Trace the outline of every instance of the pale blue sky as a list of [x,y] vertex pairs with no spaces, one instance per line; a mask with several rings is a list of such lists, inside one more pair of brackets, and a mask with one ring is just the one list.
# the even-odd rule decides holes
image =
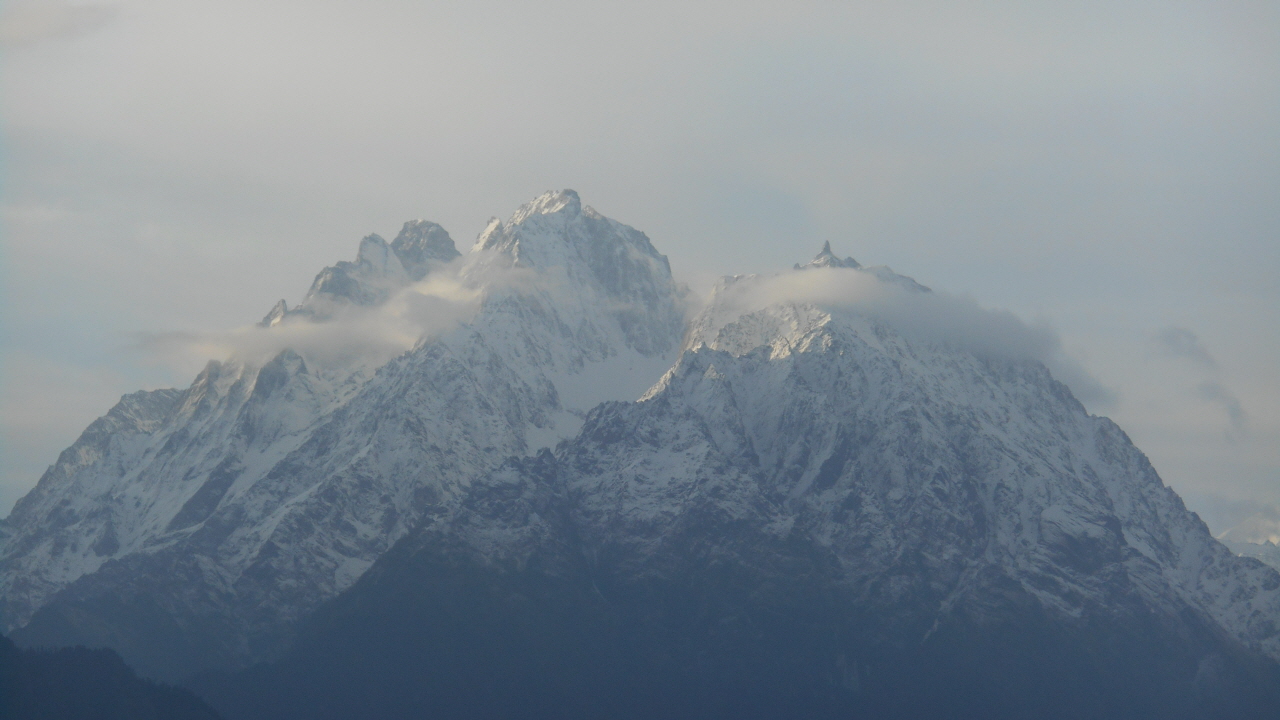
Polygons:
[[319,268],[350,256],[368,231],[391,235],[408,218],[442,222],[464,249],[486,222],[547,189],[572,187],[601,212],[646,231],[690,285],[704,288],[717,274],[773,271],[811,257],[825,240],[837,251],[1057,328],[1069,353],[1115,396],[1090,401],[1091,410],[1114,417],[1216,529],[1280,500],[1280,11],[1268,2],[930,3],[475,3],[133,0],[90,6],[43,1],[3,5],[0,109],[3,115],[3,309],[0,357],[0,514],[17,499],[82,428],[126,391],[189,383],[198,362],[149,357],[135,348],[139,332],[222,330],[255,321],[281,296],[296,302]]

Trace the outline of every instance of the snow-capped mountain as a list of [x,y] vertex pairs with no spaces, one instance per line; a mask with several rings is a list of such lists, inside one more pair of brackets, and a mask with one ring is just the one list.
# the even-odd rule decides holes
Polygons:
[[93,424],[0,526],[0,585],[6,622],[21,643],[110,645],[147,674],[171,678],[273,658],[297,641],[278,664],[205,682],[206,695],[232,717],[602,716],[633,717],[930,716],[1271,716],[1280,703],[1280,573],[1215,541],[1114,422],[1090,414],[1041,362],[1042,336],[880,266],[866,267],[825,247],[813,261],[777,275],[726,277],[691,321],[668,264],[642,233],[601,216],[567,191],[546,194],[486,228],[466,255],[433,223],[410,222],[393,242],[366,237],[355,261],[324,269],[297,308],[281,302],[247,334],[252,352],[208,366],[189,389],[134,393]]
[[390,245],[375,235],[362,240],[357,259],[323,270],[298,308],[279,303],[254,331],[264,337],[356,319],[367,326],[388,313],[440,315],[443,301],[423,288],[442,281],[476,301],[460,323],[427,336],[380,368],[315,362],[289,348],[260,364],[245,359],[211,363],[186,391],[165,390],[128,395],[66,451],[4,523],[8,536],[0,547],[0,593],[6,627],[28,644],[109,644],[148,674],[173,678],[204,667],[230,666],[268,655],[287,637],[292,622],[352,583],[383,551],[415,525],[424,509],[448,498],[509,456],[523,454],[575,434],[586,412],[604,399],[635,399],[673,360],[684,330],[681,291],[672,280],[669,265],[643,234],[582,206],[575,192],[548,193],[521,208],[507,223],[494,220],[464,258],[439,225],[411,221]]
[[[679,361],[637,402],[608,402],[593,410],[576,438],[487,473],[433,511],[350,590],[322,609],[285,662],[220,686],[226,713],[242,717],[470,716],[575,717],[994,717],[1274,717],[1280,703],[1280,574],[1256,560],[1234,556],[1159,478],[1147,459],[1112,421],[1091,415],[1038,360],[957,347],[945,338],[895,326],[885,307],[930,293],[909,279],[832,258],[829,249],[792,276],[727,278],[692,327]],[[775,300],[774,289],[791,281],[868,288],[838,301]]]

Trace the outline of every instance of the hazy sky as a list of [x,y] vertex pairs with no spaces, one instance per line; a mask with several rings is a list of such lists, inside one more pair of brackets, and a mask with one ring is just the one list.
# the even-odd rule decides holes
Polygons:
[[601,212],[645,231],[690,286],[704,289],[718,274],[774,271],[811,258],[824,242],[866,264],[887,264],[923,283],[1055,328],[1067,353],[1107,390],[1085,393],[1089,410],[1115,418],[1217,532],[1255,512],[1280,524],[1280,9],[1276,2],[882,3],[514,3],[128,0],[109,4],[6,3],[0,7],[0,111],[3,121],[0,270],[0,515],[89,423],[132,389],[188,385],[199,366],[148,355],[139,339],[147,332],[216,332],[258,320],[281,297],[297,302],[320,267],[353,257],[361,235],[393,236],[404,220],[421,217],[443,223],[464,251],[491,215],[503,216],[544,190],[571,187]]

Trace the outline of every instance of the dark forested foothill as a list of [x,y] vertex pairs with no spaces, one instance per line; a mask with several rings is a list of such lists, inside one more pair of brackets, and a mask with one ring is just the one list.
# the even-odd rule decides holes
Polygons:
[[65,648],[52,650],[18,649],[8,638],[0,637],[0,720],[217,720],[220,716],[205,703],[186,690],[154,683],[140,678],[112,651],[107,649]]
[[803,557],[789,557],[794,569],[815,572],[786,579],[761,577],[761,568],[727,567],[705,557],[690,559],[678,573],[625,582],[617,569],[544,556],[523,569],[485,567],[446,559],[437,547],[415,553],[406,547],[318,614],[286,659],[229,676],[205,676],[195,687],[231,720],[467,718],[665,720],[736,720],[888,718],[1065,718],[1268,719],[1280,704],[1280,680],[1273,665],[1222,640],[1192,620],[1177,630],[1163,625],[1169,620],[1136,613],[1126,620],[1094,616],[1071,628],[1034,611],[1032,599],[1007,587],[988,587],[982,595],[1002,620],[959,612],[926,636],[913,609],[854,607],[838,588],[822,585],[819,568]]
[[[1123,574],[1112,577],[1115,605],[1087,604],[1076,618],[1048,613],[1025,587],[992,568],[975,574],[945,609],[936,587],[921,576],[922,556],[903,554],[866,582],[851,582],[834,553],[802,536],[771,537],[749,520],[705,509],[658,544],[630,544],[584,522],[588,499],[570,490],[584,465],[582,439],[552,454],[510,464],[490,479],[473,484],[454,512],[442,514],[397,544],[362,579],[305,623],[293,650],[283,660],[230,675],[205,675],[192,686],[232,720],[451,718],[689,720],[949,718],[1272,719],[1280,705],[1280,667],[1225,635],[1193,608],[1165,609],[1143,604]],[[589,418],[585,438],[602,429],[604,417]]]

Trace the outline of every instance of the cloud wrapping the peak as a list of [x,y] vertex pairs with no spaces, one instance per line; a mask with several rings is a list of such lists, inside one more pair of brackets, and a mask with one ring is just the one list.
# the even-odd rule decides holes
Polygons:
[[1098,382],[1064,352],[1058,335],[1046,322],[1028,324],[1009,311],[984,308],[971,298],[937,291],[922,291],[914,282],[885,268],[856,269],[819,267],[785,272],[769,276],[749,276],[727,279],[716,290],[704,314],[708,327],[720,327],[743,315],[782,303],[811,304],[830,312],[847,312],[868,316],[887,323],[912,341],[949,346],[982,357],[1038,361],[1048,366],[1057,379],[1067,384],[1082,402],[1097,405],[1113,404],[1116,394]]

